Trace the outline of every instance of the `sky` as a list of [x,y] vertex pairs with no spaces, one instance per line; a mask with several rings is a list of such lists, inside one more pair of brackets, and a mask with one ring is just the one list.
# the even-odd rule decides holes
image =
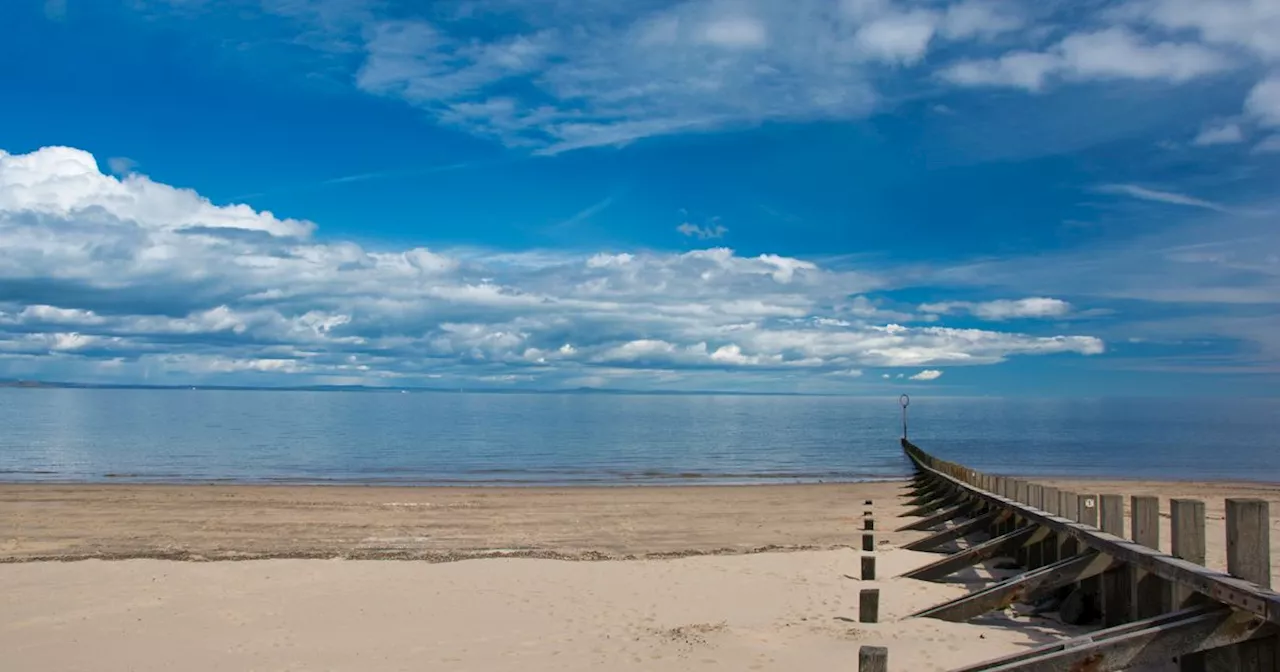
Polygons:
[[1280,395],[1280,0],[712,0],[608,2],[597,0],[15,0],[0,10],[0,378],[113,383],[293,386],[322,384],[517,390],[604,389],[995,396]]

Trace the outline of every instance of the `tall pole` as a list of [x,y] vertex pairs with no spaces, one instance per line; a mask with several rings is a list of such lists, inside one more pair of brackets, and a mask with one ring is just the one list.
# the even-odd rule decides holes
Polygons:
[[899,400],[902,410],[902,416],[903,438],[904,440],[908,438],[907,409],[910,403],[910,399],[908,395],[902,394]]

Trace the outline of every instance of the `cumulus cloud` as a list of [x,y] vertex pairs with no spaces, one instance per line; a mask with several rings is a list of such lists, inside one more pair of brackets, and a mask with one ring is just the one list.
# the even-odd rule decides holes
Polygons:
[[655,252],[579,254],[493,253],[426,249],[369,250],[349,241],[312,239],[313,224],[238,206],[215,205],[192,191],[179,189],[134,174],[121,178],[103,174],[85,151],[53,147],[22,155],[0,154],[0,358],[38,372],[59,371],[70,377],[109,375],[253,376],[327,381],[476,380],[543,386],[645,373],[655,382],[683,372],[763,376],[764,383],[788,375],[852,372],[863,367],[994,364],[1015,356],[1102,353],[1102,341],[1085,335],[1035,336],[1013,332],[884,323],[884,313],[863,295],[886,284],[879,275],[771,254],[744,257],[725,247],[674,253]]
[[1032,297],[1015,300],[1000,300],[985,302],[950,302],[923,304],[918,308],[923,312],[937,315],[960,313],[967,313],[984,320],[999,321],[1013,319],[1061,317],[1070,313],[1072,308],[1070,303],[1058,299],[1043,297]]
[[923,370],[909,377],[910,380],[923,381],[930,381],[938,379],[943,375],[943,371],[928,369],[927,370]]

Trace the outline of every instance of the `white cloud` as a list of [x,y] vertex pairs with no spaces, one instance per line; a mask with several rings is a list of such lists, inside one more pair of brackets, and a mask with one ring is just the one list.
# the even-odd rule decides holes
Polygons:
[[1119,17],[1157,25],[1172,31],[1192,31],[1208,43],[1248,50],[1263,59],[1272,60],[1280,58],[1280,6],[1273,0],[1140,0],[1128,4],[1118,13]]
[[1108,185],[1100,185],[1096,190],[1101,193],[1123,195],[1142,200],[1201,208],[1221,212],[1229,212],[1228,208],[1219,204],[1174,192],[1150,189],[1135,185],[1125,184],[1110,184]]
[[686,222],[675,228],[680,233],[689,237],[695,237],[701,240],[714,239],[722,238],[728,231],[727,227],[714,222],[705,226],[701,226]]
[[885,285],[878,275],[772,254],[745,257],[723,247],[677,254],[654,252],[581,254],[498,253],[470,250],[368,250],[352,242],[310,239],[311,225],[238,206],[216,206],[198,195],[133,175],[123,180],[100,173],[92,156],[77,150],[50,148],[24,155],[0,154],[0,287],[0,357],[37,361],[73,378],[90,373],[123,377],[153,374],[200,376],[300,376],[307,380],[486,380],[541,385],[642,371],[653,385],[672,380],[673,370],[692,372],[680,384],[696,385],[701,375],[746,376],[762,386],[797,372],[853,374],[865,367],[993,364],[1020,355],[1103,352],[1101,340],[1083,335],[1039,336],[997,331],[883,324],[890,314],[862,295]]
[[967,313],[984,320],[999,321],[1012,319],[1061,317],[1071,312],[1072,307],[1070,303],[1057,299],[1042,297],[1032,297],[1016,300],[1000,300],[985,302],[950,302],[927,304],[922,304],[919,308],[922,312],[936,314]]
[[939,18],[935,13],[923,11],[887,14],[860,27],[853,38],[858,50],[868,58],[893,63],[911,64],[920,60],[925,54],[936,30]]
[[1229,58],[1213,50],[1192,42],[1147,42],[1131,31],[1120,26],[1097,31],[1070,35],[1044,52],[1014,51],[993,59],[960,61],[942,70],[942,77],[954,83],[969,86],[1004,86],[1037,91],[1044,87],[1049,77],[1054,76],[1070,81],[1109,80],[1119,79],[1152,80],[1180,83],[1202,76],[1223,71],[1234,65]]
[[1250,91],[1245,102],[1245,111],[1261,125],[1268,127],[1280,126],[1280,73],[1260,82]]
[[947,7],[943,21],[941,31],[946,37],[954,39],[965,39],[977,37],[987,38],[1018,30],[1027,23],[1021,13],[1021,8],[1017,3],[979,0],[968,0]]
[[1255,145],[1252,150],[1255,153],[1269,153],[1280,152],[1280,135],[1274,135],[1264,139]]
[[1234,122],[1204,127],[1191,144],[1198,146],[1208,146],[1239,143],[1244,140],[1243,133],[1239,125]]
[[244,205],[216,207],[193,191],[156,183],[144,176],[134,174],[121,179],[102,174],[91,154],[80,150],[62,147],[52,147],[23,155],[10,155],[0,149],[0,211],[21,211],[67,219],[76,218],[98,212],[118,219],[132,221],[146,227],[173,230],[204,228],[221,228],[263,232],[275,235],[308,236],[315,225],[308,222],[289,219],[280,220],[268,212],[256,212]]
[[923,370],[909,377],[911,380],[924,381],[930,381],[938,379],[943,375],[943,371],[939,370]]
[[112,174],[121,177],[134,173],[137,167],[137,162],[127,157],[110,157],[107,161],[108,167]]
[[765,46],[767,42],[767,33],[765,25],[754,18],[738,16],[714,20],[703,27],[701,38],[707,42],[721,47],[732,48],[756,48]]

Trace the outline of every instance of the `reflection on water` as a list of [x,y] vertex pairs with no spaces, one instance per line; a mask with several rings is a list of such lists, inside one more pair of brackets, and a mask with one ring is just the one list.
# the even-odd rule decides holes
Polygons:
[[[898,477],[907,472],[896,441],[901,424],[896,398],[682,396],[492,395],[488,394],[1,389],[0,398],[0,481],[179,481],[548,484],[733,483],[853,480]],[[1280,480],[1280,401],[920,399],[911,404],[911,438],[937,455],[990,471],[1035,475]]]

